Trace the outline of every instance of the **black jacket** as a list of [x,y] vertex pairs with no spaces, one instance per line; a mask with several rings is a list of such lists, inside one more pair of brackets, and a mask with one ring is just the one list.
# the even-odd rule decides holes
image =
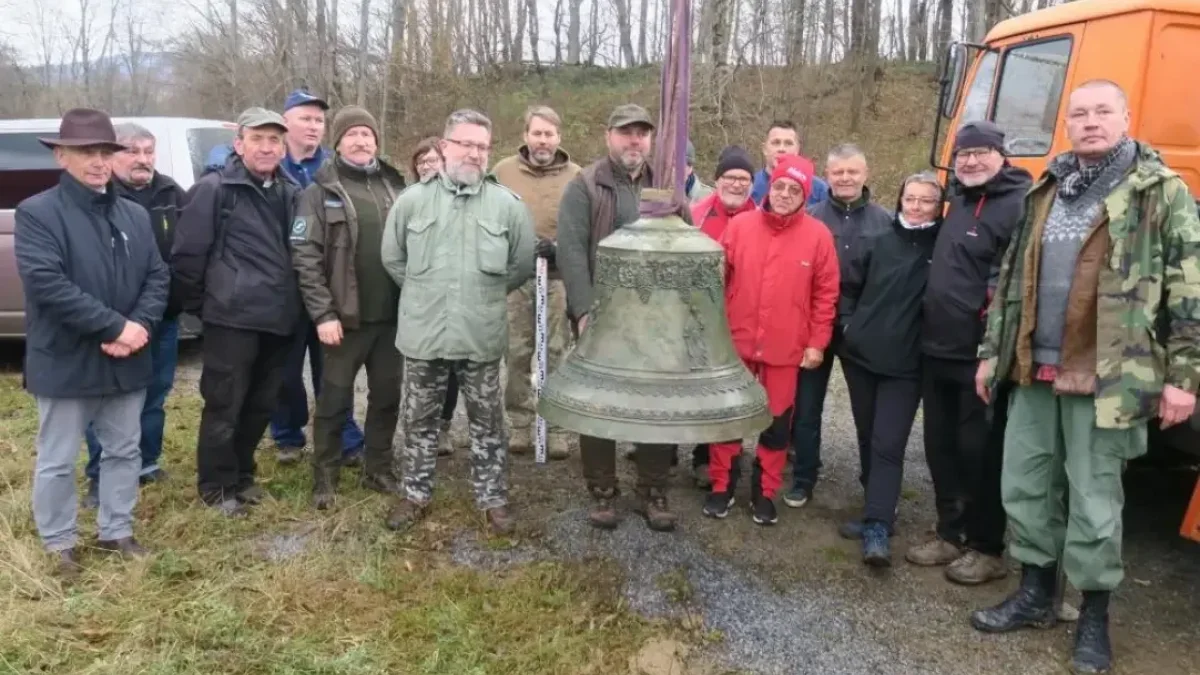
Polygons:
[[[278,171],[271,187],[265,188],[252,177],[239,157],[234,154],[221,170],[205,174],[188,191],[173,243],[171,259],[175,287],[184,310],[200,318],[204,323],[230,328],[288,335],[296,331],[301,311],[298,283],[293,269],[288,234],[295,218],[299,187]],[[277,190],[275,201],[265,190]]]
[[162,316],[167,301],[169,273],[157,249],[146,210],[129,201],[117,198],[111,181],[105,194],[95,193],[63,171],[57,186],[20,202],[15,214],[14,248],[25,297],[25,385],[30,394],[58,399],[125,394],[146,388],[151,382],[151,351],[148,346],[125,358],[112,358],[102,352],[101,344],[114,341],[122,332],[127,320],[137,322],[152,332]]
[[1011,236],[1023,213],[1025,195],[1032,183],[1031,175],[1021,168],[1006,164],[992,180],[979,187],[965,188],[956,182],[951,185],[948,210],[935,247],[924,307],[924,327],[922,333],[923,354],[948,360],[975,361],[984,330],[983,314],[998,276],[1000,263]]
[[922,304],[940,222],[925,230],[910,230],[903,227],[897,217],[893,217],[890,228],[882,234],[859,240],[856,253],[848,268],[848,276],[842,279],[843,296],[839,311],[839,322],[843,327],[843,341],[839,356],[875,374],[886,377],[914,379],[920,375],[921,350]]
[[[844,299],[846,289],[845,280],[851,272],[849,266],[853,264],[855,255],[861,255],[866,247],[860,245],[862,240],[880,235],[889,231],[891,227],[892,215],[886,209],[871,201],[871,194],[869,188],[864,187],[863,198],[853,206],[846,205],[831,196],[815,205],[808,207],[809,214],[821,220],[829,229],[833,235],[839,261],[841,284],[841,294]],[[839,331],[835,330],[835,344],[840,341]],[[840,305],[845,300],[839,300]]]
[[[169,263],[175,229],[178,223],[179,213],[186,194],[175,181],[168,176],[155,172],[151,184],[144,189],[149,191],[149,208],[150,222],[162,259]],[[174,318],[183,310],[176,290],[172,288],[163,318]],[[145,207],[134,190],[119,180],[114,180],[117,194]]]

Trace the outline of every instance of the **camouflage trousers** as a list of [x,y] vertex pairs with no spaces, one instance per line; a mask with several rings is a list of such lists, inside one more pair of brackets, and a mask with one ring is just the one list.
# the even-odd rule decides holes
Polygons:
[[[505,403],[513,428],[529,428],[536,418],[534,403],[532,374],[536,349],[536,281],[530,281],[509,294],[507,299],[509,344],[506,363],[508,377],[505,395]],[[547,287],[547,376],[561,363],[571,334],[566,312],[565,288],[561,280],[549,280]],[[563,433],[552,428],[549,433]]]
[[505,475],[507,454],[500,380],[500,361],[484,362],[406,359],[404,417],[403,485],[406,499],[424,505],[431,501],[434,484],[439,432],[442,424],[441,413],[451,371],[455,374],[468,416],[471,445],[471,481],[478,507],[484,510],[506,505],[508,488]]

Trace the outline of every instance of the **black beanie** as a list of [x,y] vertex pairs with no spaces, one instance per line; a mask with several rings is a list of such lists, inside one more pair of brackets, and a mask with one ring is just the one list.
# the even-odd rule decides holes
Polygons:
[[964,148],[972,148],[985,147],[994,148],[1003,154],[1005,147],[1005,131],[991,121],[971,121],[961,127],[955,138],[954,151]]
[[716,168],[714,178],[719,179],[728,171],[734,169],[741,169],[746,171],[753,176],[755,172],[755,169],[749,153],[744,149],[738,146],[727,146],[720,154]]

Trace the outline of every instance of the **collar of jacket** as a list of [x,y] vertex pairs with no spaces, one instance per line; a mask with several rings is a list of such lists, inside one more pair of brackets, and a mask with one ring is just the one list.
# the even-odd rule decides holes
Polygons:
[[115,179],[110,179],[104,192],[98,192],[83,184],[66,171],[61,171],[59,183],[60,187],[69,198],[80,206],[89,209],[99,210],[110,207],[117,197],[115,183]]
[[864,185],[862,192],[857,200],[847,203],[834,196],[831,189],[828,200],[831,205],[837,209],[844,212],[851,212],[859,210],[866,207],[871,201],[871,195],[870,188]]
[[[328,190],[334,190],[340,187],[341,181],[336,160],[323,163],[313,178],[313,182]],[[377,156],[376,159],[379,169],[378,175],[384,179],[392,182],[401,187],[405,185],[403,175],[394,167],[382,158]]]
[[738,207],[732,210],[727,207],[715,191],[709,198],[712,200],[709,212],[725,216],[731,219],[736,216],[746,212],[754,210],[756,206],[751,198],[747,196],[746,200]]
[[561,148],[556,149],[555,156],[550,164],[543,166],[535,164],[529,157],[529,149],[527,144],[522,144],[517,152],[518,164],[522,171],[535,176],[543,176],[558,173],[567,168],[571,160],[569,154]]
[[[220,170],[222,184],[233,184],[250,186],[259,189],[264,188],[251,174],[241,157],[234,155],[224,168]],[[285,181],[296,184],[281,166],[276,168],[272,179],[276,184]]]
[[[144,189],[150,190],[152,197],[156,197],[161,193],[178,187],[178,184],[171,178],[157,171],[154,171],[151,181]],[[129,185],[114,176],[112,183],[116,188],[119,195],[132,197],[133,194],[141,190]]]
[[[1141,192],[1170,178],[1180,176],[1177,172],[1169,168],[1163,161],[1160,153],[1150,146],[1140,141],[1134,140],[1137,149],[1133,168],[1118,185],[1118,190],[1121,185],[1128,185],[1136,192]],[[1048,185],[1055,185],[1056,179],[1048,169],[1043,171],[1041,175],[1029,190],[1029,197],[1043,189]]]
[[898,212],[892,219],[892,226],[894,230],[902,239],[911,243],[918,243],[927,240],[935,240],[943,221],[940,215],[936,217],[931,225],[925,228],[915,229],[906,228],[901,222],[902,215]]
[[764,203],[761,209],[763,213],[763,221],[772,231],[779,232],[789,228],[802,222],[806,214],[805,210],[803,206],[795,212],[786,216],[779,215],[770,210],[768,201],[764,199]]
[[494,176],[489,172],[485,172],[478,183],[470,185],[461,185],[452,180],[443,170],[437,174],[436,179],[431,179],[436,181],[442,188],[456,196],[473,196],[479,194],[485,181],[496,182]]
[[[614,162],[610,156],[598,162],[595,174],[595,181],[597,185],[606,187],[611,189],[615,187],[619,176],[623,177],[625,182],[633,184],[633,180],[625,169]],[[646,186],[653,184],[653,171],[648,161],[643,167],[637,183]]]
[[[281,165],[285,172],[291,175],[294,170],[308,168],[313,175],[325,164],[332,154],[322,146],[318,146],[312,157],[296,160],[290,154],[290,150],[286,152]],[[295,176],[291,176],[295,180],[299,181]]]

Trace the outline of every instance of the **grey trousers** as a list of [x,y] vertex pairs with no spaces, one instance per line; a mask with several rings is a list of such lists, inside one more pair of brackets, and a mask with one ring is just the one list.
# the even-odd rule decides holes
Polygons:
[[146,391],[112,396],[69,399],[38,397],[39,427],[36,443],[37,456],[33,492],[33,510],[36,526],[46,549],[52,553],[77,546],[77,497],[75,470],[85,432],[90,424],[102,448],[99,473],[98,535],[100,540],[112,540],[132,536],[132,513],[138,497],[138,477],[140,470],[140,418]]

